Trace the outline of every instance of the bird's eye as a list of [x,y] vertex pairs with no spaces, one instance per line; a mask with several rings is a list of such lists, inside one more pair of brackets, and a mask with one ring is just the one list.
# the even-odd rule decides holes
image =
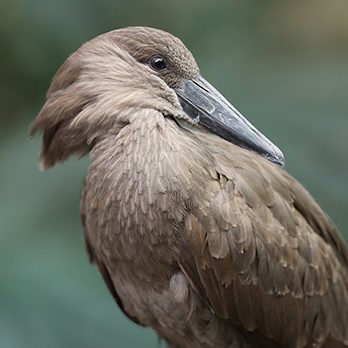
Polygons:
[[166,68],[166,63],[165,59],[161,56],[160,55],[156,55],[156,56],[151,57],[149,63],[150,67],[154,70],[158,71],[162,70]]

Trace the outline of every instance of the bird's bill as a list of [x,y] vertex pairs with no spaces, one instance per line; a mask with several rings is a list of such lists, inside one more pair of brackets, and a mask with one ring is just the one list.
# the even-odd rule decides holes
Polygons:
[[187,80],[184,85],[176,89],[177,94],[182,107],[186,114],[192,118],[194,122],[199,124],[225,139],[239,146],[253,151],[261,155],[271,161],[282,166],[284,165],[284,157],[280,149],[269,140],[259,131],[232,105],[208,82],[204,78],[200,77],[193,80]]

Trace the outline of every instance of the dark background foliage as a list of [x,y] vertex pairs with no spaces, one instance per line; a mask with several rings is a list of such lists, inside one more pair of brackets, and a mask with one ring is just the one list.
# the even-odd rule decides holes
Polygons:
[[29,125],[41,107],[51,77],[65,58],[83,42],[105,31],[129,25],[145,25],[165,29],[180,37],[194,53],[204,75],[257,126],[285,152],[287,163],[286,168],[308,188],[348,238],[348,135],[348,4],[346,0],[224,0],[211,1],[193,0],[164,1],[160,0],[99,0],[2,0],[0,4],[0,225],[0,346],[13,348],[64,347],[153,347],[157,344],[155,335],[149,330],[139,328],[124,317],[114,304],[96,269],[87,263],[79,218],[79,195],[88,160],[71,161],[46,173],[37,171],[38,137],[29,140],[27,133]]

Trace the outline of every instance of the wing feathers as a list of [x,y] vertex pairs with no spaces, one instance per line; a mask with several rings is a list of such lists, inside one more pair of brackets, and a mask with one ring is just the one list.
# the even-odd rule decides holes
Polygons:
[[186,217],[186,225],[199,278],[203,286],[203,296],[213,309],[217,315],[243,327],[287,347],[301,347],[318,346],[327,341],[348,343],[348,297],[347,270],[344,266],[348,259],[346,247],[335,229],[326,216],[302,187],[280,169],[264,160],[249,160],[248,165],[228,166],[226,158],[222,156],[218,160],[218,175],[212,178],[211,184],[207,189],[209,198],[202,211],[199,207]]

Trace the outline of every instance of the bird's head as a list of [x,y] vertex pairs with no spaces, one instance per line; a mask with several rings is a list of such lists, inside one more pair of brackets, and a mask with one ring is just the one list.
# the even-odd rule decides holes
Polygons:
[[45,104],[32,125],[31,134],[40,131],[43,135],[41,154],[40,158],[44,168],[49,168],[57,162],[61,162],[74,153],[80,155],[87,153],[97,142],[111,132],[115,134],[125,126],[133,122],[135,117],[140,117],[139,109],[154,109],[162,113],[163,117],[169,117],[190,123],[194,126],[203,127],[237,145],[256,152],[274,162],[282,165],[284,161],[281,151],[248,122],[221,94],[200,75],[199,69],[191,53],[179,39],[161,30],[142,27],[130,27],[113,31],[99,36],[84,44],[67,59],[55,74],[47,94]]

